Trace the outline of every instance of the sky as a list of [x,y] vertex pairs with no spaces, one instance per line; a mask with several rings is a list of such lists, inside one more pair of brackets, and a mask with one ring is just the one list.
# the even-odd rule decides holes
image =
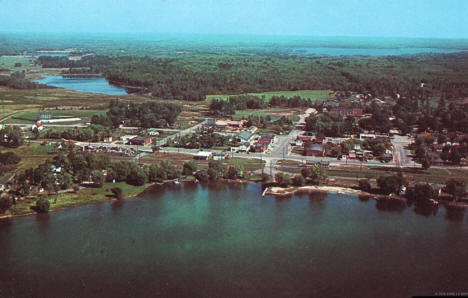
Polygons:
[[169,33],[283,35],[326,36],[414,37],[437,38],[468,38],[468,0],[200,0],[196,1],[184,0],[0,0],[0,31],[7,32],[144,32]]

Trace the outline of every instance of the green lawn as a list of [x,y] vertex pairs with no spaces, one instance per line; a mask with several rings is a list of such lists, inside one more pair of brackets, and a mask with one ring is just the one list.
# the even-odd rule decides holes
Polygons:
[[[325,100],[329,98],[329,90],[299,90],[295,91],[276,91],[256,93],[246,93],[249,95],[264,96],[268,102],[273,96],[283,96],[288,97],[299,96],[303,98],[309,98],[313,101],[321,100]],[[207,101],[210,101],[214,99],[220,99],[227,100],[230,95],[207,95],[206,98]]]
[[[235,120],[239,119],[246,118],[249,116],[264,116],[262,117],[270,116],[272,120],[275,120],[280,118],[282,116],[275,114],[271,114],[274,113],[288,112],[288,110],[286,109],[279,109],[259,110],[253,109],[251,110],[240,110],[236,111],[232,118]],[[294,122],[299,120],[299,116],[295,115],[284,115],[290,119]]]
[[[118,183],[105,183],[102,188],[85,188],[77,192],[63,193],[57,195],[53,194],[46,196],[50,203],[50,211],[55,211],[78,206],[107,201],[115,199],[111,192],[111,188],[116,187],[120,187],[123,191],[125,197],[134,197],[143,191],[147,185],[139,186],[135,186],[129,185],[124,182]],[[21,200],[8,211],[7,211],[6,215],[11,214],[15,215],[22,214],[26,214],[31,212],[30,207],[35,205],[36,198],[30,197]]]

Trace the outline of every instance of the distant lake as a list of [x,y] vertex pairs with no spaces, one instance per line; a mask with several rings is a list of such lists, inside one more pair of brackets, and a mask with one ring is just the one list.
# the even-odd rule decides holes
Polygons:
[[105,78],[99,77],[85,78],[75,77],[71,78],[59,76],[49,76],[45,75],[43,79],[37,80],[36,82],[47,85],[57,87],[73,90],[80,92],[84,92],[101,94],[114,95],[124,95],[128,94],[125,89],[110,84]]
[[287,199],[263,198],[261,186],[257,184],[237,184],[229,185],[212,183],[208,186],[187,183],[175,186],[155,187],[137,199],[79,207],[54,213],[0,221],[0,297],[272,297],[410,297],[414,295],[433,295],[438,292],[468,292],[468,224],[465,212],[452,212],[441,206],[435,214],[384,201],[379,204],[375,200],[361,201],[355,195],[333,194],[305,194]]
[[464,52],[464,50],[456,49],[428,48],[352,48],[320,47],[315,48],[293,48],[293,52],[297,53],[301,53],[311,55],[343,56],[347,55],[349,56],[353,55],[374,56],[392,56],[405,55],[425,53],[449,53]]

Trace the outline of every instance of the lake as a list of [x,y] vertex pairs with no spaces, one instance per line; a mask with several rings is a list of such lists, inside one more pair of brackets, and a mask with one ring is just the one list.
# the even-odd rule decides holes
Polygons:
[[442,207],[434,214],[419,215],[411,208],[376,204],[374,200],[362,201],[353,195],[335,194],[316,194],[297,196],[282,200],[261,196],[261,186],[256,184],[236,185],[213,185],[206,187],[195,184],[185,184],[177,186],[155,187],[137,199],[86,206],[44,215],[17,218],[0,222],[0,296],[63,297],[69,296],[98,297],[146,296],[181,297],[406,297],[413,295],[433,295],[438,292],[468,292],[468,223],[464,212],[449,213]]
[[364,48],[346,48],[324,47],[318,47],[316,48],[293,48],[293,52],[298,54],[300,53],[310,55],[317,55],[340,56],[362,55],[365,56],[391,56],[406,55],[426,53],[449,53],[464,52],[464,50],[456,49],[430,48]]
[[71,78],[59,76],[54,76],[42,75],[43,79],[37,80],[36,82],[47,85],[57,87],[73,90],[80,92],[85,92],[101,94],[114,95],[126,95],[127,93],[125,89],[110,84],[105,78],[99,77],[75,77]]

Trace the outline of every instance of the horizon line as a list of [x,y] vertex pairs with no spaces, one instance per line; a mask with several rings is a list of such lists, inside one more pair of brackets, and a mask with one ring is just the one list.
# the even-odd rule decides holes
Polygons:
[[392,39],[420,39],[443,40],[468,40],[468,37],[435,37],[413,36],[382,36],[360,35],[307,35],[290,33],[292,34],[279,34],[257,33],[208,33],[186,32],[172,32],[138,31],[97,31],[93,32],[87,31],[4,31],[0,29],[0,34],[41,34],[45,35],[64,34],[88,34],[92,35],[115,34],[119,34],[138,35],[142,34],[181,35],[204,36],[253,36],[276,37],[292,37],[315,38],[369,38]]

